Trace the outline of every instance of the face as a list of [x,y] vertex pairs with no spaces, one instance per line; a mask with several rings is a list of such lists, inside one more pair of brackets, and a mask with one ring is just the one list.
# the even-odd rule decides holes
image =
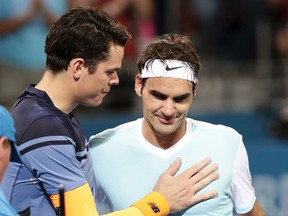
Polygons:
[[107,60],[100,62],[95,69],[94,73],[89,73],[88,68],[84,67],[84,70],[82,67],[81,75],[77,83],[76,92],[77,90],[77,99],[76,103],[87,106],[97,106],[101,104],[103,99],[110,91],[112,86],[119,84],[119,80],[117,72],[119,71],[121,67],[124,54],[124,47],[113,45],[110,49],[109,55]]
[[185,118],[193,101],[193,91],[191,82],[183,79],[173,78],[148,78],[142,90],[142,84],[140,76],[138,74],[135,81],[135,89],[138,96],[142,97],[143,104],[144,126],[144,136],[149,136],[152,134],[158,136],[171,136],[182,137],[185,133]]
[[0,137],[0,182],[2,181],[3,177],[8,165],[10,160],[11,150],[11,144],[7,139],[6,137]]

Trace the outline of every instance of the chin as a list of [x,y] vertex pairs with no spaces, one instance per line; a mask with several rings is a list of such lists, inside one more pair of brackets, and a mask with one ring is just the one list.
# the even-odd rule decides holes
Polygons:
[[95,103],[94,103],[91,105],[95,107],[98,106],[102,104],[102,100],[100,101],[99,101]]
[[176,131],[174,129],[170,129],[166,128],[166,129],[161,128],[157,128],[157,130],[155,127],[155,131],[159,134],[166,136],[174,133]]
[[100,105],[101,105],[103,100],[90,100],[92,101],[88,101],[81,104],[81,105],[89,107],[96,107]]

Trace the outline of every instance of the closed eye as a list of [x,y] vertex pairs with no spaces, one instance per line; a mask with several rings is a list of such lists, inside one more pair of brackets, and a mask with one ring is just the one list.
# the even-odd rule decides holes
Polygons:
[[114,68],[112,69],[106,70],[106,73],[109,75],[113,75],[113,74],[118,72],[120,69],[118,68]]
[[118,72],[114,70],[110,70],[105,72],[107,73],[105,74],[110,75],[114,75],[112,74],[116,73]]
[[150,93],[152,95],[156,98],[160,100],[166,100],[167,98],[167,96],[166,95],[154,90],[151,90]]
[[179,103],[183,102],[184,101],[190,97],[192,95],[190,94],[183,94],[185,95],[178,96],[173,98],[174,102]]
[[[150,93],[152,95],[156,98],[160,100],[165,100],[169,97],[168,96],[157,91],[153,90],[151,90]],[[173,100],[176,103],[180,103],[184,101],[190,97],[192,95],[188,93],[186,94],[185,94],[178,96],[174,97]]]

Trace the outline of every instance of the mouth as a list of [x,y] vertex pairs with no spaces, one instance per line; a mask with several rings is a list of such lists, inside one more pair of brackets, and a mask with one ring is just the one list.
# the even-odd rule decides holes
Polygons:
[[101,91],[106,94],[110,92],[110,88],[108,89]]
[[104,96],[108,94],[110,92],[108,91],[103,91],[102,93]]
[[158,116],[158,121],[159,119],[160,123],[167,125],[169,125],[173,123],[173,118],[166,118]]

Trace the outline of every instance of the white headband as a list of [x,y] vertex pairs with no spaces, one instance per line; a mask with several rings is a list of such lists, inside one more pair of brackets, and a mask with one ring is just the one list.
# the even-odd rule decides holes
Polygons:
[[158,59],[155,59],[150,62],[149,60],[145,63],[144,67],[141,72],[141,78],[162,77],[178,78],[185,79],[191,81],[195,83],[196,81],[195,72],[193,68],[189,67],[187,63],[183,61],[175,60],[164,60],[162,61]]

